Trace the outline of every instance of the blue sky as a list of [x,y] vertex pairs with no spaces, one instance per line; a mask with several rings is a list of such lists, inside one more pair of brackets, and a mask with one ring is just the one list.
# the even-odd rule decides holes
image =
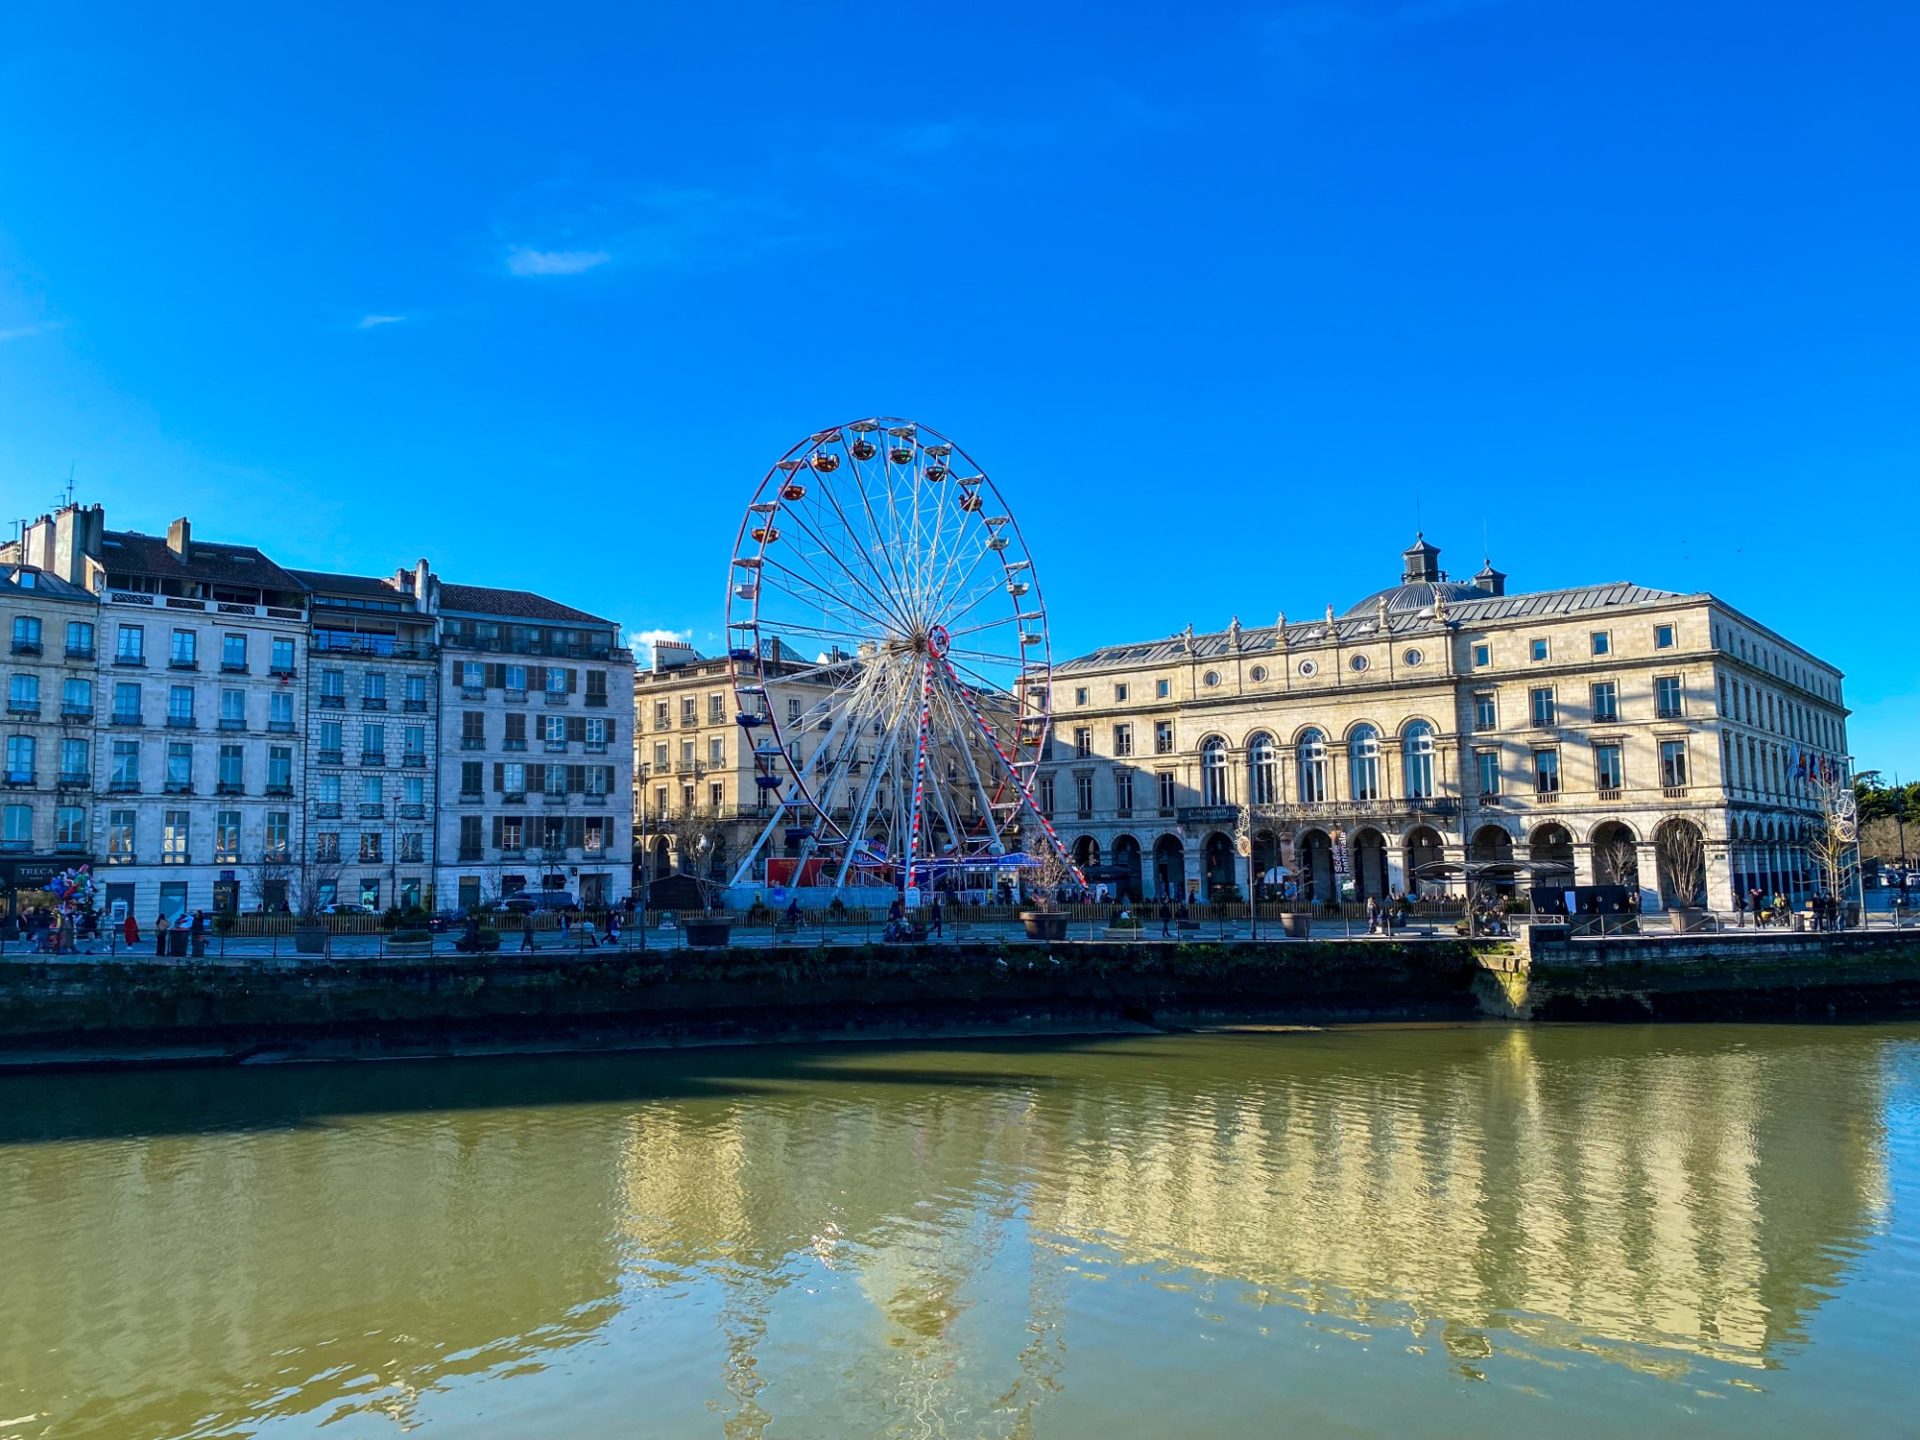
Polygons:
[[382,571],[426,553],[444,576],[546,590],[645,631],[716,632],[734,526],[764,467],[806,432],[869,412],[914,415],[960,439],[1008,494],[1039,560],[1058,656],[1106,642],[1344,605],[1392,578],[1418,517],[1456,572],[1477,569],[1483,542],[1523,589],[1619,578],[1718,593],[1845,668],[1861,761],[1920,777],[1920,667],[1913,659],[1920,349],[1920,108],[1912,75],[1920,9],[1906,3],[1755,4],[1572,0],[1320,0],[1239,5],[687,6],[97,5],[68,0],[0,11],[0,497],[9,516],[45,508],[68,470],[116,524],[152,530],[187,512],[202,535],[259,542],[285,563]]

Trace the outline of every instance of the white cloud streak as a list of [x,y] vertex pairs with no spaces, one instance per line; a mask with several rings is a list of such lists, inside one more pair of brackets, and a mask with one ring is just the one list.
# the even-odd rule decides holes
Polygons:
[[63,328],[65,321],[51,321],[0,330],[0,343],[4,343],[29,338]]
[[689,644],[691,633],[657,628],[629,632],[629,643],[636,653],[636,662],[642,665],[652,666],[655,646],[661,643]]
[[360,330],[368,330],[384,326],[402,323],[410,317],[403,315],[369,314],[363,316],[353,328]]
[[522,245],[508,246],[504,263],[509,274],[519,277],[542,277],[575,275],[584,273],[608,262],[613,257],[605,250],[541,250]]

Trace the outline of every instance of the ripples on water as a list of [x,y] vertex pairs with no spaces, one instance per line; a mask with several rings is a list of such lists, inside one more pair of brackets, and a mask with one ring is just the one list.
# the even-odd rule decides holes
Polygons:
[[0,1437],[294,1435],[804,1436],[1466,1435],[1526,1425],[1564,1435],[1911,1433],[1916,1232],[1905,1197],[1920,1158],[1920,1028],[1582,1028],[1414,1027],[908,1048],[876,1047],[8,1080],[0,1093]]

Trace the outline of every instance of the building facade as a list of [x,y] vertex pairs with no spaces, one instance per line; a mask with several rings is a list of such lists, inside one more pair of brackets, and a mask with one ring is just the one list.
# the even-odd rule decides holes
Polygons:
[[92,591],[49,570],[17,563],[0,569],[0,635],[7,638],[4,770],[0,772],[0,924],[43,896],[46,884],[62,870],[89,863],[92,857],[93,754],[96,683],[95,649],[100,607]]
[[444,699],[440,716],[441,790],[436,877],[439,894],[462,908],[527,889],[565,891],[586,906],[617,904],[629,894],[632,872],[632,741],[628,700],[633,692],[633,662],[613,623],[528,592],[446,584],[439,588]]
[[1702,898],[1720,908],[1752,886],[1800,892],[1812,880],[1799,839],[1815,812],[1798,757],[1844,765],[1846,714],[1839,671],[1711,595],[1660,591],[1623,583],[1514,595],[1490,564],[1468,583],[1449,580],[1423,538],[1403,554],[1401,582],[1325,618],[1111,646],[1054,667],[1051,754],[1036,773],[1036,798],[1093,876],[1135,897],[1243,898],[1248,885],[1292,885],[1318,901],[1450,889],[1478,871],[1510,885],[1628,885],[1649,905]]

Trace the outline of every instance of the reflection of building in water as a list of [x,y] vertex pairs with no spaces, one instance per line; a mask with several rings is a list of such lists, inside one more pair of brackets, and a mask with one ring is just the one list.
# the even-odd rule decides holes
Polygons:
[[[211,1074],[211,1078],[111,1077],[128,1109],[139,1089],[169,1091],[175,1084],[314,1095],[313,1102],[234,1116],[250,1129],[114,1141],[0,1146],[0,1235],[6,1243],[5,1304],[0,1306],[0,1361],[34,1356],[31,1371],[0,1378],[0,1397],[46,1414],[49,1434],[116,1436],[248,1432],[275,1416],[317,1420],[360,1408],[404,1417],[418,1394],[447,1379],[542,1354],[592,1332],[614,1311],[619,1258],[605,1208],[617,1155],[618,1116],[607,1112],[594,1128],[569,1127],[545,1109],[438,1110],[311,1125],[305,1116],[389,1104],[414,1087],[374,1072]],[[218,1099],[203,1108],[181,1103],[179,1113],[211,1127],[227,1122]]]
[[1418,1032],[1401,1052],[1391,1034],[1244,1039],[1230,1068],[1119,1063],[1093,1055],[1020,1055],[1021,1068],[1056,1071],[1042,1088],[894,1088],[879,1099],[848,1068],[849,1100],[737,1109],[714,1121],[681,1107],[651,1106],[636,1120],[628,1193],[639,1247],[674,1267],[728,1266],[747,1286],[787,1284],[806,1272],[807,1252],[859,1278],[870,1363],[877,1342],[917,1357],[932,1355],[991,1289],[1009,1304],[1013,1293],[993,1272],[1013,1266],[1028,1277],[1021,1313],[997,1312],[1000,1329],[1031,1332],[1059,1261],[1191,1268],[1252,1286],[1258,1298],[1353,1322],[1427,1328],[1471,1354],[1482,1328],[1657,1364],[1651,1349],[1754,1365],[1794,1337],[1884,1201],[1878,1146],[1879,1060],[1871,1045],[1676,1045],[1659,1032]]

